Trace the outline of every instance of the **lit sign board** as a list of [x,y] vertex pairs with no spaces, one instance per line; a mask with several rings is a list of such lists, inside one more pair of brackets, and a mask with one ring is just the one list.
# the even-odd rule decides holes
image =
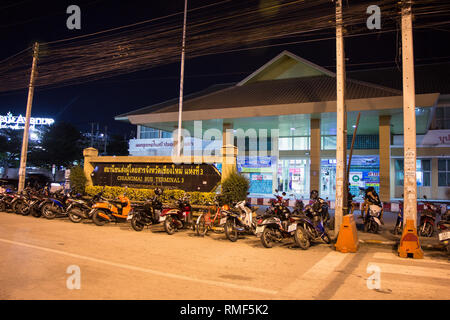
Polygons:
[[[17,116],[13,116],[10,112],[5,116],[0,114],[0,129],[3,129],[8,128],[17,130],[22,129],[25,127],[25,122],[26,118],[21,115]],[[33,129],[37,126],[44,126],[44,125],[48,126],[52,125],[55,121],[51,118],[30,118],[30,128]]]

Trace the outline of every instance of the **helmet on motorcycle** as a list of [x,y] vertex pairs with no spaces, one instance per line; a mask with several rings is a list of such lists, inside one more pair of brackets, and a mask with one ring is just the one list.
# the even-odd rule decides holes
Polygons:
[[314,199],[314,200],[318,198],[318,191],[316,190],[312,190],[310,194],[310,199]]

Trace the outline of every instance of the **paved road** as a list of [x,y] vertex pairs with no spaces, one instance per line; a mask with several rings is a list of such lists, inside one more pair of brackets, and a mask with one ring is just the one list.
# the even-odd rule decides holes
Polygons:
[[[426,260],[400,259],[390,248],[363,244],[357,254],[344,254],[334,251],[330,245],[318,244],[305,251],[294,247],[290,241],[271,249],[264,248],[255,236],[242,237],[235,243],[228,242],[223,234],[213,234],[199,239],[191,230],[179,232],[172,236],[167,235],[159,225],[139,232],[134,232],[128,224],[112,224],[99,227],[88,221],[76,224],[64,219],[47,220],[43,218],[25,217],[8,213],[0,213],[0,299],[224,299],[450,299],[450,265],[448,255],[439,251],[426,251]],[[68,266],[79,266],[81,274],[79,291],[67,289]],[[380,269],[381,288],[377,290],[367,289],[367,278],[373,273],[366,270],[371,264]]]

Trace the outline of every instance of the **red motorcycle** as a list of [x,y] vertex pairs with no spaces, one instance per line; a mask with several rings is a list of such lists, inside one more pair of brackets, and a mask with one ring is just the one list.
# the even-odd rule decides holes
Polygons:
[[160,216],[159,222],[163,222],[164,230],[170,235],[174,234],[177,230],[190,227],[192,224],[192,209],[189,197],[185,196],[182,198],[177,200],[176,205],[168,208],[163,208],[162,212]]
[[[432,237],[435,231],[435,226],[436,216],[440,214],[440,206],[434,204],[429,201],[424,202],[424,207],[421,213],[420,219],[420,223],[418,228],[418,232],[419,236],[428,237]],[[425,201],[427,198],[424,194]]]
[[439,240],[446,248],[448,253],[450,253],[450,210],[448,209],[445,214],[441,216],[441,219],[438,224],[437,227],[439,234]]

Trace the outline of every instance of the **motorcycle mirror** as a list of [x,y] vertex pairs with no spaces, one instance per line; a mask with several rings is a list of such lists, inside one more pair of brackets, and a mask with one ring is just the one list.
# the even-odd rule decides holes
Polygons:
[[279,192],[278,189],[275,189],[275,192],[278,193]]
[[422,196],[424,197],[422,198],[427,199],[427,196],[425,195]]

